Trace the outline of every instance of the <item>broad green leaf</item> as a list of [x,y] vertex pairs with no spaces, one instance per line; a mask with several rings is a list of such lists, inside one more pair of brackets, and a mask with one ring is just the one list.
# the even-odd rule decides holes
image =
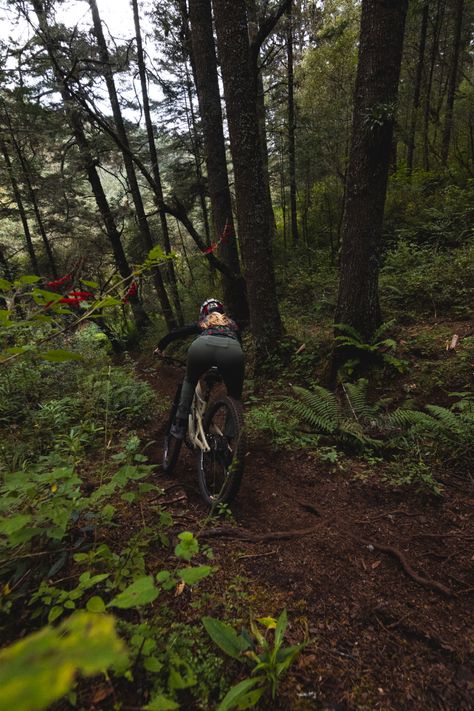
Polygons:
[[32,296],[36,303],[40,304],[44,304],[46,302],[52,302],[54,303],[60,300],[64,296],[60,293],[46,290],[39,288],[35,288],[32,292]]
[[96,289],[99,288],[99,284],[97,283],[98,282],[81,279],[80,278],[81,283],[90,288]]
[[36,275],[26,275],[19,277],[14,283],[17,285],[29,285],[34,284],[40,281],[41,277]]
[[158,695],[153,698],[147,705],[142,708],[146,711],[173,711],[180,708],[179,704],[172,700],[162,695]]
[[64,362],[74,360],[82,360],[82,356],[80,354],[73,352],[60,349],[56,349],[45,352],[37,354],[42,359],[51,362]]
[[260,679],[246,679],[231,688],[217,708],[217,711],[230,711],[239,705],[239,700],[242,700],[255,685],[261,681]]
[[257,621],[268,629],[275,629],[277,624],[277,620],[275,618],[271,617],[260,617],[262,618],[257,618]]
[[285,608],[280,615],[276,626],[275,633],[275,647],[279,647],[283,641],[283,639],[287,626],[287,613]]
[[202,620],[203,625],[211,638],[220,649],[233,658],[240,659],[242,653],[249,648],[250,644],[243,636],[237,634],[231,626],[214,618],[208,617],[204,617]]
[[105,612],[106,607],[104,601],[100,596],[92,596],[88,601],[86,606],[88,611],[95,613],[100,613]]
[[55,629],[49,626],[0,651],[0,709],[19,711],[42,711],[65,695],[73,687],[77,673],[89,676],[102,672],[113,665],[126,663],[126,655],[123,643],[116,635],[113,616],[107,615],[95,615],[81,611],[74,614]]
[[60,605],[54,605],[49,612],[48,617],[48,621],[50,624],[52,623],[62,615],[64,611],[64,608]]
[[11,290],[12,286],[12,285],[10,282],[3,278],[0,278],[0,290],[4,291],[8,291]]
[[145,576],[137,580],[118,595],[108,604],[108,607],[117,607],[123,609],[128,609],[133,607],[137,607],[151,603],[158,597],[159,591],[156,587],[151,576]]
[[157,673],[161,671],[163,665],[158,658],[154,657],[146,657],[143,664],[144,668],[148,671],[152,673]]
[[122,301],[121,300],[111,296],[107,296],[95,302],[94,306],[97,308],[107,308],[121,305]]
[[199,544],[197,540],[194,536],[192,532],[185,531],[179,534],[178,537],[180,541],[175,548],[175,555],[186,560],[190,560],[193,556],[199,552]]
[[11,321],[10,320],[10,311],[9,311],[5,309],[0,309],[0,325],[5,327],[13,325]]
[[207,566],[203,565],[205,566],[200,566],[184,568],[178,570],[177,573],[186,584],[191,586],[195,584],[206,577],[211,574],[212,570],[212,566]]

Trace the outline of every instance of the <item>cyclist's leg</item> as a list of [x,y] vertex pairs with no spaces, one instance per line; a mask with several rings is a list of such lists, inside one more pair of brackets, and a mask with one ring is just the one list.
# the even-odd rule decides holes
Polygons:
[[[244,356],[240,344],[236,341],[226,338],[226,348],[218,348],[216,355],[216,363],[223,377],[227,390],[228,395],[234,399],[240,401],[242,396],[244,376]],[[229,417],[226,422],[224,433],[226,436],[232,438],[236,436],[235,427],[235,423],[232,417]]]
[[223,377],[227,390],[228,395],[233,398],[239,400],[241,399],[244,379],[244,355],[241,347],[237,340],[226,338],[226,348],[220,348],[216,349],[216,363]]
[[195,389],[199,379],[213,364],[211,351],[204,343],[206,337],[200,337],[193,342],[188,350],[186,375],[183,381],[179,403],[177,411],[177,419],[186,421],[190,411]]

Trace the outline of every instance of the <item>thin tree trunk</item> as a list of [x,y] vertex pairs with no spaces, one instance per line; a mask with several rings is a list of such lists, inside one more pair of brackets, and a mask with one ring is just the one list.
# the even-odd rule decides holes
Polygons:
[[15,200],[19,213],[23,229],[27,249],[32,269],[34,274],[40,275],[40,271],[33,243],[26,213],[17,180],[16,179],[11,161],[6,144],[3,140],[0,140],[0,148],[3,154]]
[[3,110],[14,149],[22,170],[23,177],[28,193],[29,197],[35,216],[38,229],[42,239],[50,269],[50,273],[52,277],[57,278],[58,274],[53,253],[44,226],[37,199],[36,192],[33,187],[30,175],[30,170],[20,145],[17,141],[6,104],[3,102]]
[[415,147],[415,140],[419,109],[424,62],[427,32],[429,13],[429,3],[427,0],[423,7],[421,21],[418,55],[415,78],[415,84],[411,120],[409,129],[407,159],[407,170],[410,175],[413,169],[413,162]]
[[363,0],[351,148],[347,177],[340,269],[340,280],[335,322],[347,324],[356,329],[368,341],[381,322],[378,287],[383,219],[399,77],[408,0]]
[[[137,58],[142,94],[144,115],[153,176],[155,185],[154,195],[159,214],[165,251],[168,255],[171,251],[171,246],[167,221],[163,206],[164,202],[160,170],[151,117],[147,83],[146,71],[141,33],[138,0],[132,0],[133,13],[137,46]],[[167,267],[168,271],[168,277],[173,297],[174,304],[179,323],[183,324],[183,315],[177,285],[173,261],[169,260]]]
[[291,227],[292,231],[292,238],[295,245],[299,242],[299,237],[296,196],[297,198],[296,179],[295,140],[295,118],[294,95],[293,51],[293,40],[292,3],[291,1],[287,11],[287,73],[288,95],[288,140],[289,162],[290,198]]
[[[118,270],[123,279],[131,279],[132,271],[129,265],[122,245],[120,236],[96,167],[96,163],[90,151],[80,115],[68,87],[67,82],[57,61],[54,50],[54,42],[50,36],[47,18],[41,0],[32,0],[33,6],[37,15],[44,42],[50,59],[57,85],[65,107],[66,114],[79,150],[80,157],[106,230]],[[130,303],[138,329],[141,329],[149,323],[148,317],[137,295],[130,297]]]
[[276,351],[282,328],[277,300],[272,251],[273,222],[265,186],[264,169],[257,117],[257,83],[250,48],[245,4],[244,0],[213,0],[219,56],[221,62],[235,179],[238,224],[247,285],[251,327],[255,343],[255,363],[257,373],[269,357]]
[[[145,248],[150,251],[155,243],[151,233],[135,171],[133,161],[130,156],[130,146],[124,124],[113,75],[110,58],[103,32],[101,19],[98,10],[96,0],[88,0],[92,15],[95,34],[100,57],[103,64],[104,77],[107,87],[116,129],[121,142],[128,150],[122,152],[127,178],[135,208],[139,228]],[[177,325],[164,283],[160,268],[154,268],[153,273],[154,283],[160,302],[164,318],[169,330],[175,329]]]
[[211,0],[190,0],[189,7],[194,72],[204,135],[209,194],[211,202],[216,241],[226,235],[219,248],[219,256],[229,268],[234,276],[230,279],[225,275],[221,275],[225,302],[231,314],[242,324],[247,323],[249,318],[245,284],[241,273],[233,218],[231,197],[228,179],[227,164],[217,69],[217,64],[212,26]]
[[449,80],[444,127],[442,140],[441,159],[443,166],[447,165],[453,121],[453,113],[455,94],[457,88],[459,59],[461,47],[461,36],[464,5],[464,0],[457,0],[455,7],[455,20],[454,39],[453,54],[451,62],[451,70]]

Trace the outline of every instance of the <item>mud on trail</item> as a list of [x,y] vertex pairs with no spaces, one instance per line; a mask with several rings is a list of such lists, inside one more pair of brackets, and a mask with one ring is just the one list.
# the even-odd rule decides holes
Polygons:
[[[173,481],[162,479],[172,492],[168,505],[182,531],[185,525],[211,544],[219,570],[212,579],[213,591],[224,600],[230,580],[244,579],[247,591],[260,590],[251,608],[258,615],[277,614],[286,606],[290,621],[287,637],[290,643],[311,639],[281,684],[277,701],[264,708],[291,711],[319,710],[356,711],[371,709],[390,711],[439,709],[443,711],[470,711],[474,706],[474,489],[471,481],[448,480],[442,497],[417,494],[410,490],[389,489],[374,477],[362,479],[352,467],[334,470],[304,453],[276,452],[264,444],[251,442],[242,485],[232,509],[233,519],[202,524],[207,512],[199,497],[194,457],[183,450]],[[181,373],[162,365],[154,376],[145,376],[162,393],[172,397]],[[164,420],[151,434],[158,444],[152,449],[151,460],[160,463]]]

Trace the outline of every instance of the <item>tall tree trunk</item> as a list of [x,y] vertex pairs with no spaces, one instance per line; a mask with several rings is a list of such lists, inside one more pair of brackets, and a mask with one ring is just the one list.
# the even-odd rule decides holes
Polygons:
[[[94,159],[89,149],[80,114],[70,93],[67,82],[56,59],[55,52],[55,44],[49,32],[47,17],[41,0],[31,0],[37,16],[43,39],[53,70],[57,85],[63,101],[67,118],[77,145],[82,163],[92,190],[99,212],[104,223],[107,235],[112,248],[115,262],[122,278],[130,280],[132,276],[132,271],[128,263],[121,241],[120,234],[118,230],[96,167],[97,163]],[[148,317],[137,295],[130,297],[130,303],[138,329],[141,329],[149,323]]]
[[54,257],[49,240],[46,233],[38,203],[36,192],[33,186],[30,175],[30,168],[24,155],[21,147],[16,138],[6,103],[2,102],[2,107],[12,142],[16,155],[21,166],[23,179],[27,189],[29,198],[35,215],[37,226],[43,242],[50,270],[50,274],[53,278],[57,278],[58,274]]
[[[137,58],[142,94],[144,115],[153,176],[155,187],[154,192],[156,205],[159,211],[164,247],[167,254],[171,253],[171,246],[167,221],[163,206],[164,202],[160,170],[151,117],[147,83],[146,71],[141,33],[138,0],[132,0],[132,4],[137,47]],[[173,261],[169,259],[168,266],[168,280],[172,291],[174,304],[178,320],[182,324],[183,318]]]
[[296,171],[295,148],[295,122],[294,91],[293,50],[292,1],[287,9],[287,73],[288,95],[288,140],[289,162],[290,196],[290,206],[292,235],[293,243],[297,244],[299,241],[296,195]]
[[429,136],[431,105],[431,99],[433,80],[439,44],[439,40],[442,23],[442,19],[444,14],[445,0],[438,0],[436,10],[433,26],[432,42],[430,56],[430,62],[427,83],[424,100],[423,127],[423,166],[424,170],[429,170],[430,160],[430,145]]
[[[261,153],[263,162],[264,182],[268,203],[272,218],[273,237],[276,231],[276,224],[273,210],[270,186],[269,162],[266,123],[265,92],[262,73],[259,68],[257,63],[254,64],[254,70],[256,74],[257,92],[257,100],[256,100],[258,124],[261,148]],[[258,31],[258,17],[256,0],[246,0],[246,4],[248,17],[249,38],[251,42],[255,41]]]
[[400,69],[405,22],[408,0],[363,0],[351,146],[347,178],[341,254],[339,291],[335,319],[336,323],[348,324],[360,332],[363,338],[369,340],[381,321],[378,286],[383,218]]
[[458,79],[459,58],[461,49],[461,36],[464,5],[464,0],[456,0],[455,7],[455,19],[453,51],[451,62],[448,90],[446,105],[445,120],[442,139],[441,158],[443,166],[447,165],[452,130],[454,102]]
[[[110,57],[104,37],[101,19],[98,10],[96,0],[88,0],[92,15],[95,34],[100,58],[103,65],[104,76],[107,87],[116,129],[119,139],[126,149],[122,153],[128,181],[136,213],[139,228],[145,248],[150,251],[155,244],[148,222],[132,159],[130,155],[130,146],[123,119],[114,80]],[[164,283],[160,268],[154,268],[153,273],[154,283],[160,302],[164,318],[168,328],[173,330],[177,325]]]
[[193,61],[198,98],[204,138],[209,191],[216,239],[220,239],[226,230],[226,235],[219,247],[219,256],[232,272],[233,277],[221,276],[224,298],[229,311],[240,323],[247,324],[249,316],[245,284],[241,273],[233,217],[228,177],[222,114],[217,71],[217,64],[212,26],[211,0],[189,0],[189,7]]
[[276,349],[278,340],[283,332],[278,306],[272,254],[272,238],[273,230],[272,217],[265,188],[264,170],[257,118],[257,82],[250,50],[245,0],[213,0],[219,56],[221,62],[235,180],[238,225],[248,293],[251,328],[255,342],[256,372]]
[[11,160],[8,151],[6,143],[0,139],[0,149],[3,154],[13,193],[20,217],[23,229],[27,249],[32,269],[34,274],[40,275],[40,271],[30,231],[27,217],[18,183],[15,176]]
[[416,69],[412,111],[408,138],[407,165],[408,173],[411,174],[413,169],[413,162],[415,147],[416,131],[418,118],[424,62],[427,32],[429,12],[429,3],[427,0],[423,7],[421,21],[420,33],[418,51],[418,57]]

